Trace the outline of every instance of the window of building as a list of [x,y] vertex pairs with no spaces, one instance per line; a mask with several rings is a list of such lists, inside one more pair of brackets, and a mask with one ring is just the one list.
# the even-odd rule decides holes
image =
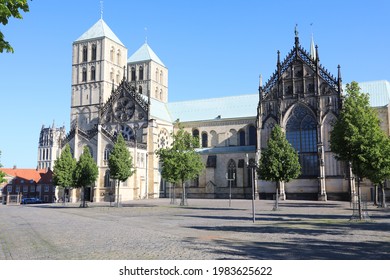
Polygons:
[[83,53],[82,58],[83,60],[81,61],[86,62],[87,62],[88,50],[87,46],[83,46]]
[[140,85],[138,89],[139,94],[142,94],[142,86]]
[[228,182],[231,182],[231,186],[234,187],[238,184],[236,184],[237,181],[236,164],[234,160],[232,159],[230,159],[228,163],[227,170],[227,175],[228,179],[232,179],[233,180]]
[[26,193],[28,192],[28,186],[23,186],[23,192]]
[[192,136],[198,138],[199,140],[199,130],[198,129],[194,129],[192,132]]
[[203,132],[202,135],[202,147],[208,147],[208,134],[205,132]]
[[104,186],[107,187],[111,187],[110,171],[108,170],[106,170],[104,180]]
[[15,187],[15,192],[18,193],[20,192],[20,187],[18,186]]
[[139,68],[139,80],[143,80],[144,78],[144,73],[143,68],[141,65]]
[[82,72],[82,82],[86,82],[87,80],[87,71],[85,67],[83,67]]
[[318,167],[317,140],[317,126],[316,121],[313,115],[306,107],[301,105],[297,105],[293,110],[291,115],[287,122],[286,127],[286,138],[297,151],[299,154],[299,159],[301,167],[301,172],[302,176],[306,176],[317,177],[319,172]]
[[12,185],[8,185],[7,188],[7,192],[10,193],[12,192]]
[[30,186],[30,191],[31,193],[35,193],[35,186]]
[[163,84],[163,72],[161,69],[160,74],[160,83]]
[[111,47],[110,54],[110,61],[114,62],[114,47]]
[[239,146],[245,146],[245,132],[244,130],[240,130],[238,136],[239,134]]
[[96,59],[97,55],[96,57],[97,52],[96,48],[96,44],[93,44],[92,47],[92,60],[96,60]]
[[111,148],[112,150],[111,146],[107,145],[104,151],[104,160],[105,162],[109,160],[110,152],[111,154]]
[[136,71],[135,67],[131,67],[131,81],[136,81]]
[[252,145],[256,145],[256,130],[255,126],[251,125],[250,124],[248,133],[249,137],[249,143],[247,143],[251,146]]
[[121,52],[118,48],[117,55],[117,64],[120,65],[121,65]]
[[92,66],[91,69],[91,79],[93,82],[96,78],[96,71],[94,66]]
[[50,186],[46,185],[44,187],[44,192],[49,192],[49,187]]

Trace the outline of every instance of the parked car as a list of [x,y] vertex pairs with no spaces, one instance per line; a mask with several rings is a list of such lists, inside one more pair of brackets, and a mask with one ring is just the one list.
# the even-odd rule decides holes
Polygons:
[[22,199],[21,203],[24,204],[35,204],[42,203],[42,200],[38,198],[22,198]]

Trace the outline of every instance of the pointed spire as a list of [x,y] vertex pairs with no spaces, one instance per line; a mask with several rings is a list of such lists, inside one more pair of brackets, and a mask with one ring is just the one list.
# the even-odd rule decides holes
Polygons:
[[339,64],[338,67],[338,89],[341,94],[342,88],[342,83],[341,72],[341,68]]
[[260,74],[259,77],[259,87],[262,87],[263,85],[263,81],[262,74]]
[[298,23],[297,25],[296,23],[294,32],[295,34],[295,44],[297,48],[299,45],[299,36],[298,27]]
[[317,57],[316,52],[316,48],[314,42],[313,33],[311,37],[310,52],[310,57],[314,60],[316,60]]

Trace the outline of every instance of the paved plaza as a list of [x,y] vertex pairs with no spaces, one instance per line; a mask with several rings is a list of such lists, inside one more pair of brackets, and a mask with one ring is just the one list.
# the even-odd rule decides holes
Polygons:
[[253,224],[251,200],[233,200],[230,208],[228,200],[200,200],[190,199],[187,207],[172,205],[168,199],[130,201],[118,208],[105,204],[89,203],[89,208],[78,208],[79,204],[49,204],[12,206],[0,205],[0,260],[48,260],[52,259],[71,260],[96,259],[129,260],[141,259],[150,260],[177,260],[266,259],[273,260],[290,259],[301,260],[316,259],[321,260],[332,259],[369,260],[390,259],[390,208],[382,209],[368,203],[369,221],[360,222],[351,220],[352,210],[349,202],[287,201],[280,202],[280,211],[271,211],[275,202],[260,200],[255,201],[256,220]]

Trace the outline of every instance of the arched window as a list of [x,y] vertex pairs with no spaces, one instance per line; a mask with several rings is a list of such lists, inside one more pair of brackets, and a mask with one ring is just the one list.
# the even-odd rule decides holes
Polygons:
[[83,46],[83,51],[82,60],[83,62],[87,62],[88,51],[87,46]]
[[163,93],[161,88],[160,91],[160,100],[163,100]]
[[227,170],[227,175],[228,179],[232,179],[231,184],[232,187],[236,187],[237,176],[236,169],[236,164],[234,160],[232,159],[230,159],[228,163]]
[[121,61],[120,63],[121,57],[121,52],[118,48],[117,55],[117,64],[120,65],[121,65]]
[[142,94],[142,86],[140,85],[138,89],[139,94]]
[[155,74],[155,79],[157,83],[158,81],[158,79],[159,71],[157,67]]
[[143,66],[140,66],[139,69],[139,80],[143,80],[144,79],[144,75]]
[[96,60],[97,55],[96,44],[93,44],[92,47],[92,60]]
[[112,47],[110,51],[110,61],[114,62],[114,47]]
[[105,148],[104,152],[104,156],[103,158],[106,163],[109,159],[109,158],[112,148],[110,145],[107,145]]
[[160,74],[160,83],[163,84],[163,72],[161,69]]
[[135,67],[131,67],[131,81],[135,81],[136,79],[136,71]]
[[155,92],[155,97],[157,100],[158,96],[158,87],[156,87]]
[[238,135],[239,139],[239,146],[245,146],[245,132],[244,130],[240,130]]
[[249,125],[249,143],[247,143],[251,146],[252,145],[256,145],[256,130],[255,126],[251,125],[250,127]]
[[106,170],[104,178],[104,186],[107,187],[111,187],[110,171],[108,170]]
[[202,135],[202,146],[203,148],[208,147],[208,134],[205,132],[203,132]]
[[82,72],[82,82],[86,82],[87,80],[87,71],[85,67],[83,67]]
[[91,79],[93,82],[96,78],[96,71],[94,66],[92,66],[91,69]]
[[113,81],[114,79],[114,70],[115,69],[111,68],[110,75],[110,81]]
[[301,105],[297,105],[293,110],[287,122],[286,127],[286,138],[299,153],[299,157],[301,168],[301,172],[302,176],[317,177],[319,172],[318,167],[317,140],[317,124],[315,119],[311,112],[306,107]]
[[195,137],[199,138],[199,130],[198,129],[194,129],[192,133],[193,137]]

